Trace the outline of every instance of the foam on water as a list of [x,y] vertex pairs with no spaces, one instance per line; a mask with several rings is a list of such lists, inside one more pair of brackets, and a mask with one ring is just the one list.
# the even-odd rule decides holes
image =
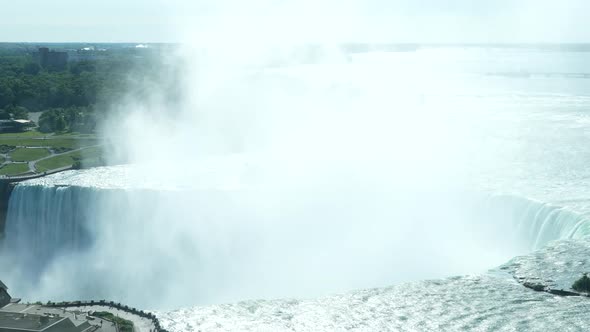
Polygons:
[[205,330],[210,331],[409,331],[586,331],[590,325],[585,316],[590,307],[588,299],[579,297],[565,298],[532,291],[519,284],[510,276],[477,275],[437,280],[414,282],[386,288],[370,289],[314,299],[293,299],[246,301],[233,304],[196,307],[157,313],[166,328],[173,332]]
[[[142,183],[136,188],[109,188],[105,174],[120,176],[132,166],[68,172],[26,182],[17,186],[11,195],[4,247],[15,267],[6,277],[16,288],[26,290],[21,296],[44,300],[107,298],[132,304],[157,308],[196,303],[226,302],[247,298],[286,296],[311,296],[420,278],[482,271],[515,255],[542,247],[550,241],[584,236],[590,227],[587,219],[566,209],[515,196],[466,193],[458,202],[456,192],[450,200],[441,193],[434,197],[421,197],[421,203],[429,201],[436,217],[453,222],[430,226],[431,211],[425,211],[412,199],[401,202],[395,200],[373,201],[372,206],[381,211],[384,205],[391,207],[387,215],[364,222],[356,216],[368,205],[339,207],[338,214],[322,214],[326,218],[319,223],[316,212],[295,202],[289,203],[290,212],[261,210],[259,204],[269,202],[279,194],[250,188],[215,190],[211,188],[152,190]],[[164,294],[155,299],[143,290],[151,284],[159,284]],[[94,187],[71,186],[83,178],[97,180]],[[413,251],[417,256],[407,262],[406,255],[390,255],[404,249]],[[70,287],[57,289],[51,286],[57,281],[69,283]],[[324,197],[321,205],[342,203],[340,196],[336,202]],[[467,256],[459,252],[467,245],[473,251]],[[360,266],[367,270],[359,276],[353,273]],[[430,247],[422,247],[419,241],[430,241]],[[402,237],[420,239],[412,244]],[[453,238],[441,238],[440,234],[453,234]],[[381,194],[367,191],[364,196]]]
[[[256,153],[203,156],[179,167],[190,171],[167,171],[179,165],[121,166],[67,172],[17,185],[11,198],[4,258],[10,262],[25,261],[4,278],[30,300],[106,298],[150,308],[209,305],[158,313],[171,331],[214,330],[474,330],[588,330],[583,314],[589,307],[587,299],[558,297],[525,289],[514,280],[519,277],[549,280],[564,288],[582,271],[587,271],[590,202],[588,156],[590,90],[583,75],[590,70],[587,53],[497,49],[424,49],[414,53],[352,55],[347,63],[266,68],[256,74],[254,94],[280,93],[284,83],[306,97],[362,95],[336,103],[271,104],[269,115],[282,106],[294,112],[269,131],[264,121],[254,128],[268,135],[238,142],[244,146],[265,142],[269,148],[261,159]],[[477,275],[407,283],[387,288],[351,291],[414,280],[473,274]],[[226,305],[214,304],[249,299],[281,297],[316,298],[308,300],[255,300]],[[218,132],[206,130],[196,138],[205,141]],[[153,157],[153,147],[148,145],[139,157]],[[145,291],[158,284],[158,297]],[[71,285],[65,289],[54,287],[57,281]],[[510,260],[501,270],[485,271]],[[290,130],[297,135],[275,135]],[[316,112],[324,106],[333,112]],[[261,107],[262,102],[245,105]]]

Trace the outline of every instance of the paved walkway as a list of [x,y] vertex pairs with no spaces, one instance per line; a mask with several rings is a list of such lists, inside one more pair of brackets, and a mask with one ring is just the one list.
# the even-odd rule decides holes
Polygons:
[[[56,153],[52,150],[46,147],[17,146],[16,145],[16,149],[20,148],[35,149],[45,149],[49,151],[51,155],[35,160],[31,161],[15,162],[10,158],[10,153],[0,154],[0,156],[4,157],[5,161],[0,164],[0,167],[10,164],[27,164],[28,168],[28,173],[32,173],[32,175],[40,175],[44,172],[38,173],[36,168],[36,164],[41,161],[55,157],[84,150],[87,149],[100,146],[101,145],[92,145],[88,146],[79,148],[60,153]],[[72,166],[69,166],[51,170],[46,173],[50,174],[69,169]],[[8,177],[12,178],[19,177],[17,173],[16,175]],[[20,174],[25,174],[24,172]]]
[[106,306],[94,305],[92,306],[69,307],[65,310],[73,312],[104,311],[109,312],[118,316],[124,319],[132,321],[134,325],[135,332],[149,332],[155,330],[155,326],[151,320],[117,309]]
[[29,170],[33,172],[36,172],[36,164],[41,161],[54,157],[64,155],[70,153],[76,152],[91,148],[101,146],[99,145],[91,145],[93,146],[88,146],[76,149],[61,153],[55,153],[51,150],[49,150],[51,154],[51,155],[32,161],[29,162]]

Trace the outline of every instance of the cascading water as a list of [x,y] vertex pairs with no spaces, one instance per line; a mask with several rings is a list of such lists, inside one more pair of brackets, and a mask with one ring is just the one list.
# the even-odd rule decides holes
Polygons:
[[84,206],[95,199],[88,190],[74,187],[16,186],[10,197],[5,231],[6,239],[4,246],[4,251],[18,253],[20,258],[24,259],[27,272],[33,275],[39,275],[54,256],[71,252],[83,251],[93,245],[94,236],[90,228],[95,219]]
[[[539,162],[546,154],[559,155],[553,162],[567,161],[585,166],[583,145],[569,144],[585,136],[585,126],[577,130],[556,130],[571,125],[563,116],[538,116],[538,106],[553,95],[538,93],[547,87],[541,82],[527,82],[526,87],[537,92],[514,96],[510,88],[525,86],[522,82],[503,77],[489,82],[489,76],[454,76],[447,72],[433,74],[430,86],[421,87],[419,77],[444,66],[435,50],[426,50],[418,54],[378,55],[383,65],[372,65],[375,55],[360,55],[350,64],[312,67],[291,66],[252,73],[252,67],[230,73],[229,78],[204,68],[189,100],[178,101],[183,107],[172,122],[160,112],[168,105],[128,105],[126,119],[114,119],[108,135],[134,165],[68,172],[18,185],[12,196],[2,260],[11,267],[3,278],[26,299],[47,300],[107,298],[150,309],[226,302],[265,297],[307,297],[359,288],[383,286],[398,282],[481,272],[554,240],[585,236],[590,228],[585,218],[567,209],[515,196],[473,194],[464,188],[484,188],[485,192],[502,192],[514,188],[551,203],[565,191],[584,193],[579,187],[561,187],[557,190],[535,190],[536,185],[571,176],[585,178],[585,167],[563,174],[549,163]],[[467,58],[480,61],[479,54],[465,50]],[[225,79],[208,86],[209,77]],[[475,87],[487,84],[487,89],[473,91]],[[145,137],[145,132],[166,134]],[[158,288],[157,296],[146,290]]]
[[[434,277],[488,268],[492,262],[500,263],[517,254],[541,247],[550,241],[582,236],[588,220],[568,210],[515,196],[478,194],[460,201],[461,211],[443,196],[422,198],[420,204],[428,203],[435,213],[427,212],[412,199],[399,202],[400,198],[370,203],[376,210],[390,204],[390,214],[366,223],[353,223],[361,211],[353,206],[340,206],[338,214],[326,214],[294,200],[272,212],[258,205],[272,203],[272,193],[263,194],[255,190],[164,190],[82,187],[52,184],[69,183],[65,172],[59,179],[16,186],[10,198],[3,258],[14,266],[6,278],[18,288],[28,290],[23,296],[44,300],[107,298],[149,307],[228,301],[257,296],[284,296],[292,294],[310,295],[395,282],[423,276]],[[410,262],[390,253],[409,247],[419,256]],[[101,169],[69,173],[72,177],[100,178]],[[144,289],[157,283],[165,295],[155,298]],[[458,239],[472,237],[474,243],[442,238],[439,234],[456,234]],[[454,221],[439,225],[426,223],[433,217]],[[473,253],[467,257],[457,252],[467,245],[472,245]],[[360,266],[367,271],[360,277],[346,277]],[[50,287],[57,279],[70,287],[58,289]],[[425,250],[420,241],[430,241],[436,251]],[[319,204],[339,204],[339,202],[325,197]],[[418,243],[411,245],[403,237],[416,238]],[[443,272],[431,273],[437,265],[444,266]],[[334,279],[330,285],[321,280],[326,277]],[[331,266],[332,272],[325,272],[325,266]],[[367,209],[366,201],[358,208]],[[351,202],[363,196],[346,199]],[[396,268],[403,266],[403,274]],[[366,192],[365,198],[375,193]]]
[[489,214],[484,219],[492,224],[502,220],[509,220],[512,227],[505,230],[508,233],[516,235],[516,240],[522,243],[529,250],[535,250],[541,248],[551,241],[556,240],[574,238],[578,238],[589,234],[586,229],[590,224],[587,218],[577,213],[566,208],[540,202],[536,200],[527,199],[511,195],[491,195],[485,200],[481,210]]
[[[159,313],[165,327],[174,332],[263,330],[276,331],[589,331],[587,297],[560,297],[522,287],[523,280],[565,289],[590,268],[590,221],[589,158],[590,60],[588,44],[554,44],[588,40],[587,17],[588,1],[318,1],[175,1],[145,1],[140,8],[130,3],[131,20],[119,15],[109,24],[129,36],[134,22],[146,22],[167,36],[165,20],[183,28],[174,37],[185,42],[178,59],[171,47],[163,47],[163,62],[179,66],[132,80],[130,91],[107,91],[107,95],[125,95],[108,110],[102,132],[112,164],[130,162],[129,172],[108,168],[66,173],[19,185],[11,197],[8,223],[0,254],[1,278],[27,300],[106,298],[146,308],[204,306]],[[429,45],[337,44],[350,40],[429,40]],[[248,161],[232,160],[195,172],[205,160],[243,154]],[[77,21],[90,22],[113,11],[98,7]],[[140,165],[148,169],[140,184],[127,182]],[[7,88],[6,103],[24,99]],[[282,296],[300,299],[278,300],[247,300]],[[63,24],[61,15],[54,15],[54,30]],[[483,271],[535,249],[492,271]],[[372,287],[339,295],[322,294]],[[385,288],[372,288],[404,281],[414,281]]]

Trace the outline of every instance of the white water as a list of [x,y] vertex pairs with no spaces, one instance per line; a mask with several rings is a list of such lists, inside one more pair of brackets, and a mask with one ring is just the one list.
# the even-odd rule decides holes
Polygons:
[[[4,249],[12,254],[18,274],[7,276],[17,289],[28,290],[22,296],[41,300],[77,298],[111,298],[131,304],[158,308],[199,303],[226,302],[249,298],[285,296],[313,296],[355,288],[368,287],[427,277],[437,277],[485,270],[491,264],[498,264],[518,253],[524,253],[551,240],[574,236],[582,218],[557,208],[521,198],[476,195],[461,202],[462,210],[457,209],[456,202],[442,196],[422,197],[434,211],[424,211],[411,199],[400,202],[400,198],[377,200],[378,192],[365,191],[357,194],[374,197],[370,204],[342,206],[343,198],[352,203],[357,197],[322,198],[319,204],[338,207],[335,213],[297,205],[306,203],[291,201],[290,211],[270,210],[260,204],[282,194],[257,190],[172,190],[122,189],[66,186],[71,178],[91,178],[106,172],[119,173],[128,167],[76,172],[69,172],[17,186],[11,196]],[[385,215],[361,218],[365,207],[383,211],[387,205],[391,210]],[[155,298],[144,289],[155,283],[164,293]],[[433,215],[449,222],[437,225],[428,225]],[[62,282],[72,285],[64,289],[53,289],[50,285]],[[391,254],[410,249],[415,256],[410,261],[407,254]],[[460,254],[466,245],[474,249],[470,255]],[[429,241],[437,246],[423,246],[422,241]]]
[[[318,298],[314,300],[257,301],[161,312],[172,331],[211,330],[333,330],[350,328],[359,330],[564,329],[582,330],[588,327],[579,314],[589,306],[581,299],[562,299],[524,289],[513,280],[513,273],[484,271],[558,240],[568,239],[559,250],[564,255],[526,256],[521,260],[558,265],[569,260],[583,262],[570,272],[577,275],[586,267],[584,237],[590,230],[586,217],[590,207],[588,155],[590,89],[586,79],[568,73],[590,73],[587,53],[538,51],[514,49],[471,49],[449,48],[398,54],[371,54],[352,56],[351,63],[293,66],[263,71],[255,87],[273,88],[273,94],[295,86],[302,95],[359,96],[334,104],[318,97],[329,114],[303,111],[303,120],[287,115],[276,129],[266,131],[266,107],[283,107],[269,100],[244,106],[261,108],[260,137],[240,130],[224,146],[240,141],[244,153],[204,158],[196,148],[180,151],[199,156],[196,163],[181,166],[187,172],[144,173],[138,165],[69,172],[19,185],[11,198],[5,247],[15,267],[5,279],[27,299],[107,298],[156,309],[276,297]],[[403,282],[473,273],[477,276],[410,283],[377,290],[355,291],[332,297],[328,294]],[[270,145],[272,157],[247,148],[259,142]],[[134,156],[141,161],[154,153],[151,144]],[[157,284],[158,296],[145,290]],[[310,104],[299,102],[294,108],[299,111]],[[292,131],[309,139],[295,140]],[[401,107],[409,112],[387,113]],[[333,107],[344,105],[341,115]],[[55,283],[71,285],[56,289]],[[344,123],[332,123],[341,116]],[[553,262],[546,257],[562,257]]]
[[[121,173],[126,167],[65,173],[17,186],[11,195],[4,251],[11,252],[16,274],[6,276],[26,299],[51,300],[106,298],[142,306],[158,308],[199,303],[224,302],[250,298],[285,296],[311,296],[408,280],[482,271],[514,256],[542,247],[550,240],[582,237],[590,224],[586,219],[565,209],[514,196],[474,195],[461,201],[462,212],[457,211],[453,201],[441,196],[436,198],[439,202],[430,206],[438,218],[450,221],[440,226],[427,224],[433,214],[412,206],[391,205],[392,212],[382,219],[371,218],[371,224],[354,222],[359,212],[354,206],[338,208],[338,214],[327,215],[320,225],[305,209],[274,214],[255,206],[261,202],[247,198],[252,195],[261,196],[261,192],[232,190],[214,191],[123,189],[64,186],[80,176],[89,179],[108,172]],[[144,290],[156,284],[162,292],[157,298]],[[371,203],[374,209],[383,209],[383,205],[400,203],[387,200]],[[413,223],[398,223],[391,229],[392,220],[410,217]],[[406,256],[394,253],[409,249],[415,257],[408,261]],[[50,286],[56,283],[66,283],[69,287],[56,289]],[[468,255],[460,253],[467,245],[473,251]],[[336,201],[323,199],[321,204],[340,204]],[[422,241],[427,241],[437,246],[423,246]],[[411,237],[414,245],[403,238]],[[393,233],[381,234],[389,228]]]

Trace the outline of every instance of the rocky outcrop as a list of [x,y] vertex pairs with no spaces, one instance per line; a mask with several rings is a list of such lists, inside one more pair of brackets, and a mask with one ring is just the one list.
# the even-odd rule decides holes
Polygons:
[[532,289],[536,291],[544,291],[548,290],[548,286],[540,283],[528,282],[524,282],[523,285],[524,286],[528,288]]

